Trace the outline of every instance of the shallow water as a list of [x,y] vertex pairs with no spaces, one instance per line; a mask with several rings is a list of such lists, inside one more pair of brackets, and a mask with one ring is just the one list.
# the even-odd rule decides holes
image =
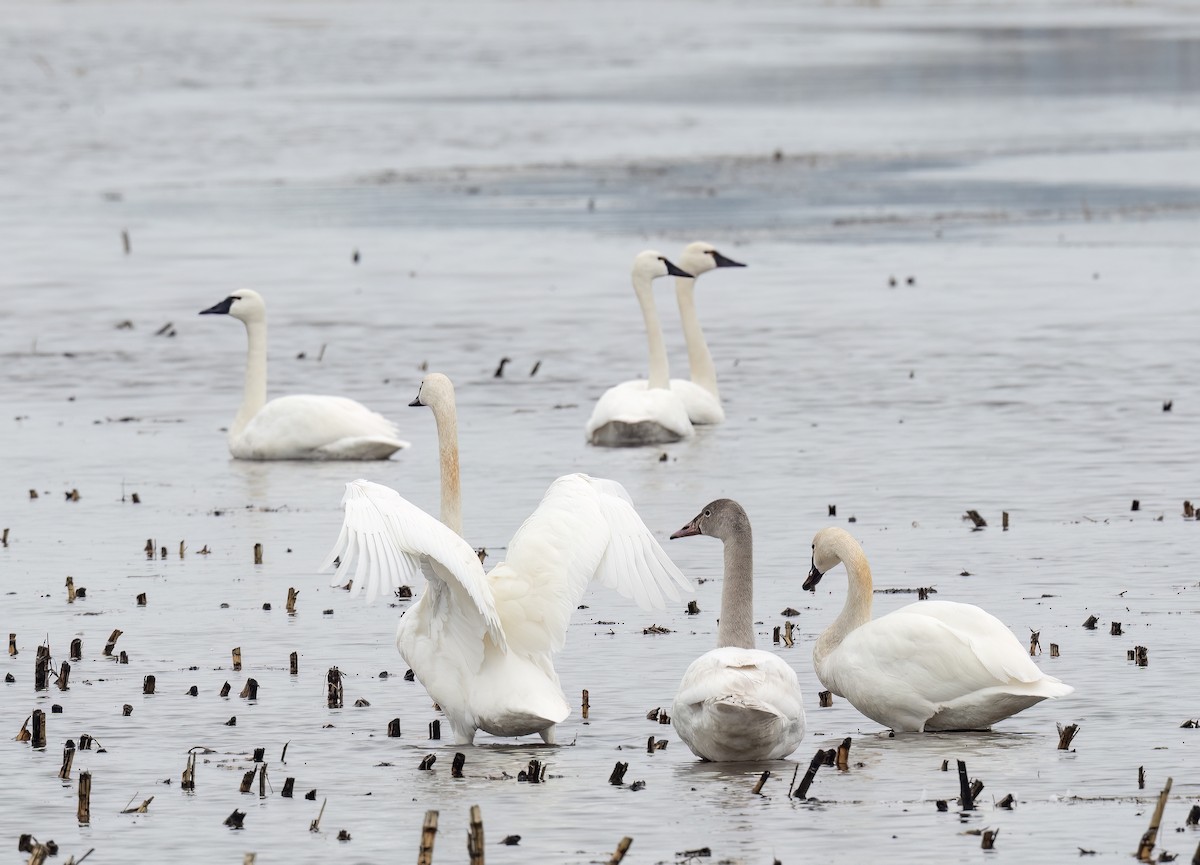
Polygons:
[[[551,4],[420,6],[419,27],[382,4],[171,7],[116,3],[18,6],[0,38],[0,122],[13,151],[0,165],[5,260],[0,356],[9,413],[0,451],[0,528],[7,527],[0,631],[17,633],[20,655],[0,661],[17,681],[0,689],[0,834],[30,833],[100,861],[154,858],[366,862],[415,856],[425,809],[442,812],[436,861],[460,860],[469,806],[482,806],[491,861],[606,862],[622,835],[635,839],[626,861],[671,862],[702,846],[729,862],[822,860],[978,861],[980,827],[1001,828],[996,854],[1032,861],[1134,850],[1166,776],[1175,778],[1160,841],[1186,858],[1200,839],[1182,821],[1200,795],[1198,732],[1178,725],[1200,714],[1192,657],[1200,595],[1195,522],[1180,518],[1182,501],[1198,499],[1195,386],[1198,93],[1198,23],[1190,7],[796,7],[767,4],[604,4],[585,27]],[[701,615],[642,611],[601,591],[588,594],[557,664],[568,699],[590,690],[591,714],[560,725],[558,749],[481,737],[459,781],[448,776],[454,745],[426,739],[436,713],[393,649],[396,608],[353,601],[313,571],[337,535],[342,483],[364,475],[437,510],[434,419],[410,408],[425,363],[457,382],[467,536],[496,559],[554,476],[578,470],[620,480],[696,588]],[[800,591],[812,533],[835,520],[863,540],[880,588],[937,587],[937,598],[975,602],[1062,655],[1038,662],[1078,690],[976,735],[889,736],[843,701],[819,709],[810,648],[845,596],[837,571],[811,596]],[[669,704],[686,664],[714,643],[721,557],[715,540],[664,540],[716,496],[741,500],[755,525],[760,648],[789,606],[800,610],[795,648],[775,647],[799,671],[810,732],[794,759],[767,766],[704,766],[646,711]],[[671,254],[701,234],[751,267],[703,277],[699,298],[730,421],[669,448],[602,452],[584,445],[583,423],[605,386],[643,373],[645,348],[625,269],[646,244]],[[194,315],[241,285],[261,289],[271,306],[271,392],[343,392],[397,419],[413,448],[382,464],[242,464],[228,460],[223,433],[240,397],[244,335],[237,323]],[[106,748],[74,760],[94,773],[91,826],[75,825],[75,784],[56,779],[63,740],[89,732]],[[77,635],[85,642],[68,691],[32,691],[36,644],[48,640],[57,663]],[[851,771],[820,770],[807,803],[786,797],[795,768],[851,735]],[[937,813],[933,801],[957,796],[956,758],[987,786],[975,813]],[[272,796],[240,795],[236,788],[254,747],[266,747]],[[11,739],[31,710],[53,704],[45,753]],[[346,674],[346,709],[325,708],[324,673],[335,664]],[[206,746],[194,796],[177,791],[188,748]],[[675,363],[685,358],[666,286],[658,294]],[[512,778],[535,756],[549,764],[545,785]],[[1082,726],[1072,751],[1057,752],[1055,722]],[[606,783],[617,759],[644,790]],[[127,667],[100,656],[115,627]],[[878,594],[879,614],[915,600],[911,594]],[[261,683],[257,702],[236,698],[248,675]],[[248,812],[243,832],[221,826],[234,807]],[[961,517],[973,507],[990,521],[977,533]],[[1147,668],[1125,660],[1135,644],[1150,649]],[[301,591],[296,617],[283,611],[289,585]],[[89,592],[68,606],[65,575]],[[761,797],[749,792],[764,767],[773,771]],[[286,776],[296,777],[296,799],[277,796]],[[500,356],[513,358],[505,379],[491,377]],[[303,831],[328,799],[319,834]],[[119,810],[154,795],[148,814]],[[146,560],[147,537],[170,555]]]

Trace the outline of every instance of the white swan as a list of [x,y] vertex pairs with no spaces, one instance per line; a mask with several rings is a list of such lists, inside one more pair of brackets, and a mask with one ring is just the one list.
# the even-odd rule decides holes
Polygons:
[[814,666],[820,682],[834,694],[842,696],[867,717],[898,732],[912,732],[984,729],[1042,700],[1068,695],[1075,689],[1042,672],[1007,626],[975,605],[941,601],[919,601],[872,621],[872,574],[863,550],[850,534],[839,528],[825,528],[814,537],[812,568],[802,588],[813,591],[825,572],[844,562],[848,577],[848,597],[842,612],[819,638],[814,649]]
[[[670,379],[670,390],[682,399],[690,420],[695,425],[724,423],[725,416],[720,397],[714,364],[696,311],[695,300],[695,282],[702,274],[719,267],[746,267],[741,263],[730,259],[720,253],[711,244],[697,241],[688,245],[679,259],[680,267],[692,276],[676,276],[676,295],[689,359],[690,379]],[[620,387],[646,390],[648,384],[644,379],[621,383]]]
[[671,721],[681,738],[697,756],[709,761],[728,761],[781,759],[793,753],[804,737],[806,720],[798,678],[791,666],[773,653],[756,649],[753,621],[753,571],[751,526],[743,508],[731,499],[719,499],[708,504],[691,522],[672,535],[671,539],[704,534],[724,541],[724,578],[718,630],[718,647],[695,660],[685,672],[673,704]]
[[229,449],[234,458],[252,460],[382,460],[410,443],[397,438],[396,425],[357,402],[346,397],[318,395],[293,395],[266,401],[267,366],[266,351],[266,311],[264,299],[254,290],[244,289],[233,292],[224,300],[199,314],[227,314],[245,323],[248,339],[247,364],[243,402],[228,432]]
[[587,439],[594,445],[616,447],[675,442],[692,435],[694,431],[683,400],[669,388],[669,366],[662,332],[652,292],[652,279],[668,275],[691,277],[656,251],[646,249],[635,257],[632,272],[632,283],[644,316],[649,350],[649,377],[647,383],[632,382],[636,387],[617,385],[610,388],[599,399],[586,426]]
[[461,505],[454,391],[450,380],[440,373],[427,375],[413,404],[432,407],[438,430],[441,478],[441,523],[387,487],[360,480],[346,485],[344,526],[326,565],[341,557],[333,585],[353,576],[352,592],[365,586],[370,601],[388,586],[396,587],[424,572],[426,589],[399,622],[396,641],[399,652],[446,715],[458,744],[471,744],[478,729],[501,737],[539,733],[546,743],[554,743],[554,725],[568,717],[569,709],[553,666],[553,654],[562,647],[571,615],[591,581],[597,581],[648,607],[663,608],[664,596],[678,601],[678,589],[691,587],[642,522],[624,489],[617,482],[576,474],[559,477],[507,546],[507,558],[485,575],[477,555],[461,536]]

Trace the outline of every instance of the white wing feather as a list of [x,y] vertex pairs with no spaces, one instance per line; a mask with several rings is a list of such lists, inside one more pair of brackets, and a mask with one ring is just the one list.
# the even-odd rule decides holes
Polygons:
[[[422,571],[428,579],[442,581],[454,580],[469,598],[480,619],[480,637],[485,630],[498,648],[506,649],[506,637],[491,589],[476,553],[460,536],[388,487],[361,479],[347,484],[342,503],[345,511],[343,525],[337,541],[321,568],[325,570],[341,557],[330,585],[343,586],[348,575],[353,574],[352,597],[365,587],[368,602],[401,585],[414,582]],[[439,566],[422,568],[424,559]]]
[[679,601],[681,588],[690,594],[692,585],[667,556],[635,510],[627,493],[619,483],[582,474],[561,476],[548,489],[537,509],[522,525],[508,546],[508,559],[495,567],[489,577],[510,646],[531,653],[553,652],[562,647],[570,618],[592,579],[636,601],[642,608],[664,608],[666,597]]

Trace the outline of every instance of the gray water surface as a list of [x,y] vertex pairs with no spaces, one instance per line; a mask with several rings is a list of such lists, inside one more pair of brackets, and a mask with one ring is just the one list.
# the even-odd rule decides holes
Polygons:
[[[1179,726],[1200,713],[1194,666],[1200,523],[1181,518],[1183,500],[1199,500],[1196,391],[1200,204],[1200,20],[1190,5],[835,6],[724,2],[561,6],[536,0],[518,5],[11,3],[0,35],[1,369],[7,408],[0,440],[1,632],[15,632],[20,655],[0,660],[17,681],[0,687],[0,833],[14,863],[16,836],[27,831],[89,861],[187,861],[374,862],[415,859],[425,810],[441,812],[435,862],[461,861],[470,805],[482,807],[489,862],[607,862],[622,835],[634,838],[626,862],[672,862],[707,846],[716,862],[979,862],[981,828],[1000,828],[995,855],[1030,863],[1133,853],[1167,776],[1175,779],[1160,846],[1188,858],[1200,839],[1183,821],[1200,796],[1198,731]],[[620,480],[678,565],[697,581],[699,613],[646,611],[597,589],[577,612],[557,666],[573,711],[553,747],[480,735],[460,780],[449,777],[454,745],[427,739],[438,713],[393,648],[398,607],[352,600],[314,570],[337,536],[343,483],[363,475],[436,514],[438,483],[433,417],[410,407],[424,368],[448,373],[458,386],[466,536],[494,561],[555,476],[577,470]],[[840,570],[803,594],[811,534],[835,522],[864,543],[879,589],[934,586],[937,598],[980,604],[1025,639],[1040,631],[1042,668],[1077,688],[980,734],[893,737],[841,700],[820,709],[810,648],[845,599]],[[741,500],[755,527],[758,641],[793,664],[805,693],[810,733],[792,760],[760,765],[702,765],[648,710],[669,705],[686,664],[714,645],[722,560],[716,540],[665,538],[719,495]],[[645,342],[627,274],[634,253],[651,245],[670,255],[700,236],[751,267],[703,276],[698,296],[730,420],[668,448],[606,451],[584,444],[583,423],[606,386],[645,373]],[[245,336],[239,323],[195,314],[243,285],[262,291],[270,306],[271,393],[344,393],[396,419],[413,448],[379,464],[240,463],[229,460],[223,432],[240,400]],[[75,636],[85,645],[67,691],[33,692],[35,647],[48,641],[57,664]],[[851,736],[851,771],[820,769],[807,802],[786,796],[796,768]],[[32,710],[56,703],[45,752],[12,739]],[[266,748],[271,795],[237,792],[254,748]],[[957,811],[956,759],[986,785],[976,812]],[[669,289],[657,293],[676,374],[686,359]],[[86,732],[105,750],[77,752],[71,781],[56,778],[64,742]],[[76,825],[76,774],[93,771],[91,826]],[[325,673],[336,664],[346,676],[346,709],[325,707]],[[786,607],[799,610],[794,648],[771,643]],[[191,747],[203,747],[194,795],[177,789]],[[107,636],[118,627],[128,666],[101,656]],[[548,764],[544,785],[515,780],[534,757]],[[1071,751],[1057,751],[1056,723],[1081,725]],[[916,599],[905,593],[875,595],[878,615]],[[625,787],[606,783],[616,761],[629,762]],[[236,697],[248,676],[260,682],[256,702]],[[234,808],[247,812],[242,832],[221,825]],[[968,508],[989,519],[982,532],[961,519]],[[301,591],[296,616],[284,612],[288,587]],[[1126,660],[1136,645],[1150,650],[1146,668]],[[88,595],[67,605],[66,575]],[[118,813],[152,795],[147,814]]]

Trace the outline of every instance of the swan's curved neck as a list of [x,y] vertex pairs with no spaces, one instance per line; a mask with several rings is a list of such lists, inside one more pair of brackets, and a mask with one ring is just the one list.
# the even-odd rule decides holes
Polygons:
[[862,549],[851,539],[847,539],[835,549],[847,572],[848,592],[845,604],[840,614],[819,638],[814,649],[814,662],[818,664],[831,652],[854,630],[870,621],[872,612],[873,584],[870,566]]
[[452,397],[447,404],[438,403],[432,406],[438,433],[441,492],[440,490],[441,521],[448,527],[461,537],[463,535],[457,430],[457,419],[455,402]]
[[749,526],[724,538],[724,577],[722,591],[720,619],[718,629],[718,647],[736,647],[752,649],[756,646],[753,623],[753,571],[752,538]]
[[230,437],[239,435],[254,416],[262,409],[266,402],[267,368],[267,356],[266,351],[267,329],[265,320],[245,321],[248,340],[247,361],[243,400],[230,430]]
[[647,335],[649,354],[648,388],[669,388],[669,365],[661,326],[653,296],[651,278],[640,274],[633,274],[633,284],[643,314]]
[[676,277],[676,296],[685,338],[689,362],[691,380],[719,399],[715,367],[695,308],[695,279],[690,278]]

